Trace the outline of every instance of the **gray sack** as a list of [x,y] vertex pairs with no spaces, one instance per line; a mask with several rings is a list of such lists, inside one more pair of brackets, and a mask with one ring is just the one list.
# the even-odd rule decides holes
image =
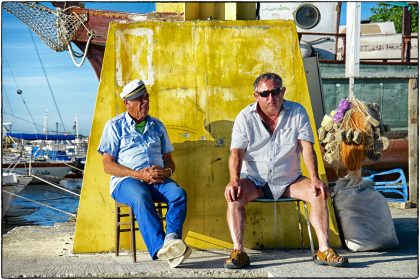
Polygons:
[[398,247],[399,243],[395,230],[392,218],[386,198],[381,194],[373,189],[374,183],[367,180],[362,180],[362,182],[356,185],[352,185],[348,186],[349,179],[341,178],[336,183],[332,190],[331,195],[335,209],[335,213],[340,224],[344,235],[345,243],[349,250],[354,252],[367,251],[371,251],[383,249],[389,249]]

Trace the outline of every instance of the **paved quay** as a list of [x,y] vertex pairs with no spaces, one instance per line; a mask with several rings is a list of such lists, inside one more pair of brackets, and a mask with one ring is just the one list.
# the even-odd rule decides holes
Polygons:
[[2,268],[1,277],[6,278],[418,278],[419,274],[418,253],[418,216],[417,209],[407,209],[403,210],[391,207],[395,225],[400,244],[398,249],[379,252],[369,252],[351,253],[343,249],[338,249],[339,253],[349,258],[351,264],[346,268],[338,268],[315,265],[310,258],[310,250],[253,250],[248,250],[251,260],[251,267],[243,270],[230,270],[223,268],[223,262],[229,253],[228,250],[194,250],[190,258],[178,268],[170,268],[165,261],[152,261],[146,252],[137,252],[137,263],[132,262],[131,255],[126,252],[117,257],[113,253],[91,254],[72,254],[74,226],[73,222],[57,224],[53,227],[27,226],[16,227],[2,235]]

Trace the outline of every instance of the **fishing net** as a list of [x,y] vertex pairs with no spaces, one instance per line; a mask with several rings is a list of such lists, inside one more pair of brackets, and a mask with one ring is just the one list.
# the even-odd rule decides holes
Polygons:
[[80,27],[87,19],[87,15],[67,14],[66,15],[65,10],[58,8],[54,11],[36,2],[18,2],[15,1],[11,2],[3,2],[2,6],[5,10],[14,15],[32,30],[53,50],[58,52],[67,50],[70,42],[72,38]]

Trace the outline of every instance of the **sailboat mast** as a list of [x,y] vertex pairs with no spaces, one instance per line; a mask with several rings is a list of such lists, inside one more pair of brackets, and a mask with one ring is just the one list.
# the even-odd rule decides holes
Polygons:
[[78,115],[76,112],[75,117],[75,124],[76,134],[76,138],[79,138],[79,130],[78,119]]
[[46,112],[44,118],[44,132],[47,136],[48,134],[48,109],[46,109]]

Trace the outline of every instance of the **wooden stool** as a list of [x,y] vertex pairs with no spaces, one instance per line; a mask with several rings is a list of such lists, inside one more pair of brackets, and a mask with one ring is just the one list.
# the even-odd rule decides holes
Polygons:
[[300,208],[300,202],[303,202],[306,216],[307,216],[307,223],[310,246],[312,254],[313,259],[315,255],[313,242],[310,224],[308,211],[307,206],[307,202],[292,198],[279,198],[278,200],[274,201],[274,199],[260,198],[255,199],[251,202],[275,203],[290,202],[296,202],[298,215],[299,229],[301,244],[302,251],[304,249],[304,245],[303,234],[301,219]]
[[[136,219],[133,212],[132,208],[126,204],[115,202],[116,211],[116,256],[119,255],[120,235],[121,232],[126,232],[131,231],[131,248],[134,264],[136,261],[136,249],[135,230],[139,230],[135,226]],[[159,202],[155,203],[155,208],[162,222],[166,217],[166,215],[163,215],[163,209],[167,209],[167,205]],[[121,222],[121,218],[130,216],[130,222]],[[128,213],[122,213],[121,208],[128,208]],[[121,226],[129,226],[129,228],[121,228]]]

